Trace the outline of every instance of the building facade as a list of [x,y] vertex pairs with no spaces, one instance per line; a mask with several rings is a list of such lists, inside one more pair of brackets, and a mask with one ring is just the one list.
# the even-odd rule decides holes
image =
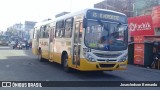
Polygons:
[[23,40],[21,41],[25,40],[29,40],[30,38],[30,34],[29,33],[31,29],[33,29],[36,23],[37,22],[31,21],[25,21],[24,23],[20,23],[14,24],[14,25],[7,28],[6,34],[9,36],[11,37],[9,38],[13,38],[14,41],[15,39],[15,38],[19,40]]
[[133,15],[133,4],[134,0],[105,0],[96,4],[94,4],[94,8],[108,9],[111,10],[117,11],[125,14],[129,17],[132,17]]
[[133,3],[134,11],[134,16],[146,15],[147,13],[147,15],[150,14],[151,14],[152,8],[152,7],[160,5],[160,0],[134,0],[134,5]]
[[30,38],[30,34],[31,28],[32,30],[37,22],[31,21],[25,21],[24,24],[24,38],[25,40],[29,40]]
[[151,14],[151,11],[152,7],[159,5],[160,5],[160,0],[105,0],[96,4],[94,4],[94,8],[108,9],[111,10],[117,11],[125,14],[129,17],[137,16],[142,15]]

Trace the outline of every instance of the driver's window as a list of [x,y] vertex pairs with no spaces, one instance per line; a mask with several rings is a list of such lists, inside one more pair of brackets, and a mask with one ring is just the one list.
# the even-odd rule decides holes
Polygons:
[[124,42],[125,30],[122,30],[123,26],[118,27],[118,24],[110,24],[110,39],[113,39],[111,40],[121,43],[119,42],[123,43]]
[[117,32],[118,31],[117,26],[117,24],[110,24],[110,34],[113,33]]

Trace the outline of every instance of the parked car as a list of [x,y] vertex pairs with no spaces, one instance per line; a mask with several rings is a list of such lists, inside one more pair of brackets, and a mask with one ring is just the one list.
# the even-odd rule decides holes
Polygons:
[[15,41],[11,41],[10,45],[15,45],[16,44]]

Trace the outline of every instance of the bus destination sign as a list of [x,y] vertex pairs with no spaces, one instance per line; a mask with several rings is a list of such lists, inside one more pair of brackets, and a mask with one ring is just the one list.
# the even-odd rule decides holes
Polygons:
[[[92,15],[93,17],[98,18],[98,17],[102,19],[106,19],[117,20],[118,21],[119,20],[119,16],[113,15],[102,13],[93,12]],[[98,14],[99,14],[99,15],[98,16]]]
[[123,15],[121,15],[117,13],[110,12],[106,11],[100,11],[96,10],[92,11],[94,10],[89,10],[87,13],[87,18],[90,19],[97,19],[104,20],[117,21],[124,23],[126,23],[126,21],[127,17]]

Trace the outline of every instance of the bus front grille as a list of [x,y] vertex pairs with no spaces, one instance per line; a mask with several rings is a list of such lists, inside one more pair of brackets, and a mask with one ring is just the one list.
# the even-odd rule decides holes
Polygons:
[[114,59],[97,59],[97,61],[104,62],[114,62],[118,60]]
[[98,53],[94,53],[97,57],[110,58],[116,58],[121,55],[121,53],[115,54],[106,54]]
[[115,64],[99,64],[101,68],[111,68],[115,66]]

